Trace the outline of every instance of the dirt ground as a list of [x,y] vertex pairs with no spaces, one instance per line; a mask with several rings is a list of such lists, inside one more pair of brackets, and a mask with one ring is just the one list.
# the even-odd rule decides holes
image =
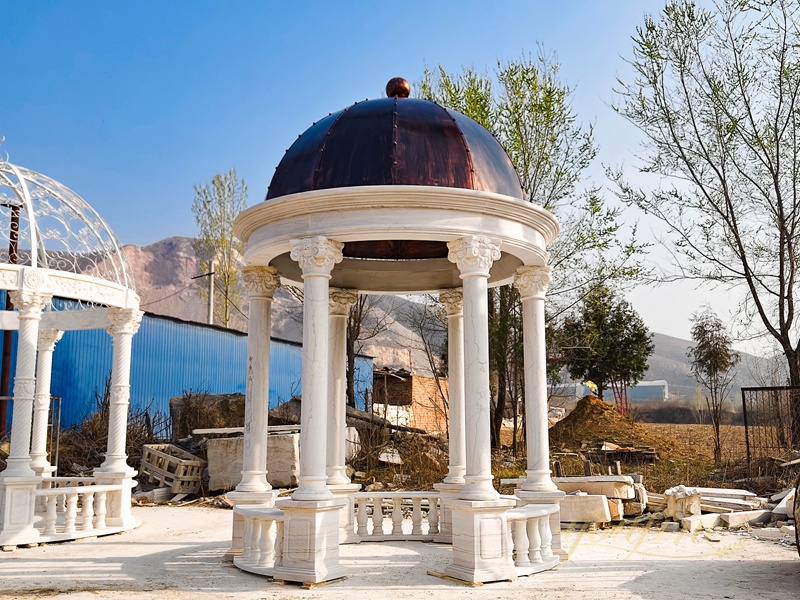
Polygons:
[[52,598],[128,600],[279,599],[375,599],[528,598],[613,600],[687,598],[782,599],[796,597],[800,586],[800,560],[794,547],[757,540],[747,533],[722,532],[720,542],[709,542],[702,534],[674,533],[626,527],[590,532],[567,531],[563,536],[571,557],[555,570],[510,582],[468,587],[427,575],[427,570],[442,571],[452,556],[449,545],[414,543],[343,545],[339,558],[350,574],[344,581],[310,590],[291,585],[281,586],[265,578],[239,571],[225,558],[230,534],[232,511],[206,507],[134,507],[134,514],[144,522],[140,528],[124,534],[83,541],[49,545],[0,554],[0,598]]

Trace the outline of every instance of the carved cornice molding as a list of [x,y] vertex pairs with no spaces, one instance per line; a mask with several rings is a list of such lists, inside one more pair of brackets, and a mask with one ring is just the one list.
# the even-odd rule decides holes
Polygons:
[[119,334],[128,334],[133,335],[138,331],[141,320],[144,313],[140,310],[131,308],[125,309],[109,308],[108,315],[110,323],[106,330],[110,335],[115,336]]
[[486,236],[470,235],[452,241],[447,244],[449,250],[448,259],[457,265],[462,276],[471,276],[476,275],[488,277],[493,262],[501,257],[499,242]]
[[300,265],[304,277],[308,275],[329,276],[335,264],[341,262],[343,258],[342,251],[344,244],[327,238],[322,235],[310,238],[294,239],[290,241],[290,257]]
[[463,313],[463,293],[461,289],[448,289],[439,293],[439,300],[444,306],[448,315],[457,315]]
[[242,269],[243,277],[242,278],[248,297],[263,297],[272,298],[275,291],[280,285],[280,276],[278,271],[275,267],[253,266],[249,266]]
[[520,291],[521,299],[529,298],[544,299],[547,290],[552,279],[552,268],[549,266],[525,266],[517,269],[514,284]]
[[329,291],[329,310],[332,315],[347,315],[350,309],[358,300],[358,293],[354,290],[338,288],[331,288]]

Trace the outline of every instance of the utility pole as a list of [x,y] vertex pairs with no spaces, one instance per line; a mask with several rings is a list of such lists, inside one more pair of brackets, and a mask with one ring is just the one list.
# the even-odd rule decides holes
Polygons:
[[213,260],[209,268],[211,268],[210,272],[195,276],[191,278],[192,280],[204,277],[208,277],[209,288],[208,289],[208,317],[207,322],[209,325],[213,325],[214,315],[214,277],[215,273]]

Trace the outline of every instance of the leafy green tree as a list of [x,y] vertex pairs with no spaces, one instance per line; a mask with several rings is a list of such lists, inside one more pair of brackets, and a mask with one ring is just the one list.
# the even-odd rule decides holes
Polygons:
[[[584,189],[580,187],[585,171],[597,154],[592,127],[579,124],[569,103],[573,90],[560,80],[558,63],[540,48],[536,57],[524,56],[517,60],[499,61],[493,73],[481,74],[469,66],[458,73],[449,73],[442,67],[426,71],[418,85],[419,95],[467,115],[488,129],[501,143],[516,167],[527,199],[555,213],[561,223],[561,234],[550,248],[553,281],[548,294],[551,304],[558,304],[549,314],[560,314],[587,289],[609,279],[630,280],[642,272],[637,257],[642,248],[633,241],[622,241],[619,209],[607,206],[597,188]],[[505,286],[489,291],[490,349],[494,404],[492,422],[492,444],[498,448],[500,429],[510,403],[515,407],[523,392],[520,299],[515,287]]]
[[563,338],[571,341],[571,345],[563,348],[564,360],[568,371],[573,378],[592,381],[597,385],[599,398],[603,398],[605,390],[612,388],[619,407],[625,412],[626,402],[626,388],[639,382],[646,372],[648,359],[654,350],[652,337],[642,320],[629,303],[604,287],[594,289],[581,303],[579,309],[565,318],[563,325]]
[[696,380],[705,390],[705,401],[714,432],[714,461],[720,463],[722,454],[720,428],[726,399],[736,374],[731,370],[740,362],[740,355],[732,349],[732,340],[728,335],[724,324],[709,308],[701,313],[695,313],[692,317],[691,335],[695,345],[687,350],[687,355],[691,363],[691,370]]
[[[223,174],[216,173],[209,184],[194,185],[195,197],[191,208],[198,226],[198,235],[194,242],[194,248],[202,269],[204,273],[214,273],[214,316],[216,321],[226,327],[230,324],[234,311],[239,312],[242,296],[239,283],[240,260],[245,245],[233,235],[233,222],[236,216],[247,207],[247,187],[243,179],[238,179],[235,167]],[[199,285],[198,292],[201,296],[207,298],[208,291],[206,286]]]
[[[748,327],[756,323],[777,342],[787,362],[791,385],[800,385],[800,338],[796,314],[800,231],[800,28],[800,4],[786,0],[719,0],[711,11],[687,0],[669,2],[659,16],[647,16],[636,32],[631,63],[636,75],[628,82],[620,82],[617,111],[642,130],[645,139],[643,171],[661,175],[656,189],[639,189],[618,178],[623,199],[661,220],[672,236],[680,276],[746,289],[741,309],[741,326]],[[800,406],[795,407],[792,426],[795,440],[800,440]]]

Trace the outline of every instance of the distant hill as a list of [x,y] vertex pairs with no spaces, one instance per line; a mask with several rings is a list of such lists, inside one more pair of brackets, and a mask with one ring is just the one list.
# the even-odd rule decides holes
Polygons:
[[[690,341],[654,332],[654,339],[655,351],[648,361],[648,370],[645,375],[644,380],[667,380],[670,396],[690,398],[695,394],[697,384],[690,370],[690,363],[686,352],[694,344]],[[738,395],[741,387],[764,385],[770,385],[765,380],[771,361],[767,359],[741,352],[741,363],[735,368],[736,377],[732,393]]]
[[[207,322],[207,305],[197,292],[197,285],[206,285],[206,279],[191,279],[201,273],[192,245],[192,238],[176,236],[145,246],[125,245],[125,250],[133,271],[142,309],[152,313],[174,317],[189,321]],[[419,311],[419,304],[403,296],[383,296],[375,298],[374,319],[386,324],[386,329],[363,343],[362,353],[375,357],[375,367],[403,368],[420,373],[430,372],[430,367],[422,339],[416,330],[414,315]],[[655,353],[650,358],[645,380],[667,380],[671,396],[693,397],[696,386],[686,353],[691,341],[654,333]],[[297,342],[302,340],[302,307],[298,300],[283,288],[276,292],[273,313],[273,336]],[[737,369],[736,394],[741,386],[766,385],[759,382],[759,373],[767,372],[770,361],[744,353]],[[246,332],[246,319],[240,314],[235,314],[231,327]],[[434,345],[438,346],[445,340],[440,330],[432,335]],[[246,305],[240,309],[246,314]]]

